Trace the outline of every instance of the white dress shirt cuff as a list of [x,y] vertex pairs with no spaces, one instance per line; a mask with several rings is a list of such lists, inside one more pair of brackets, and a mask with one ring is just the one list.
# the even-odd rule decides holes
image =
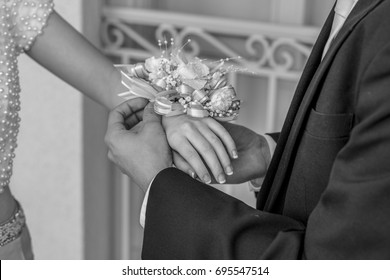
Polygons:
[[150,183],[146,192],[144,198],[141,208],[140,213],[140,224],[142,227],[143,228],[145,227],[146,211],[148,199],[151,186],[155,178],[155,176]]
[[[261,178],[257,178],[252,180],[248,182],[250,191],[257,192],[259,192],[261,188],[264,179],[263,177]],[[270,152],[270,156],[272,159],[275,150],[276,148],[276,143],[272,137],[268,135],[264,135],[264,137],[266,140],[267,141]]]
[[270,158],[272,158],[275,150],[276,148],[276,144],[277,144],[274,139],[270,136],[268,135],[264,135],[265,138],[268,144],[270,151]]

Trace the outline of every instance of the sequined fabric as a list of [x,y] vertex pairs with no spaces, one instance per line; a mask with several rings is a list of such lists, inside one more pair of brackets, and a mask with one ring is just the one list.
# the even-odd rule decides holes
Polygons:
[[0,103],[0,194],[9,183],[12,173],[12,167],[15,149],[17,145],[17,138],[20,119],[18,113],[20,109],[20,103],[19,96],[20,90],[17,61],[17,56],[30,48],[33,43],[36,36],[42,33],[42,31],[53,8],[52,0],[0,0]]

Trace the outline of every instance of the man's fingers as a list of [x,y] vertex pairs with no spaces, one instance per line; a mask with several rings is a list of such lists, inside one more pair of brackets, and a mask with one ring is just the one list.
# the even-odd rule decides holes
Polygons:
[[125,126],[127,130],[131,129],[139,123],[143,118],[143,109],[142,111],[138,111],[134,114],[128,117],[125,121]]
[[135,98],[137,99],[132,99],[124,102],[119,105],[110,112],[108,119],[108,133],[115,131],[125,130],[128,129],[125,123],[127,119],[132,119],[132,125],[139,123],[134,120],[134,116],[136,116],[138,112],[144,109],[148,102],[146,99],[140,98]]
[[154,103],[150,102],[144,109],[143,117],[143,121],[146,122],[161,122],[161,116],[156,113],[154,109]]

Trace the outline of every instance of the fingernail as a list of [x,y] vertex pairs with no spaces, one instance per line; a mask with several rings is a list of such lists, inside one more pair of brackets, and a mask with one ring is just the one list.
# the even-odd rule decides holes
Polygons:
[[209,175],[207,174],[203,176],[203,181],[207,184],[211,183],[211,179]]
[[218,181],[221,185],[222,184],[226,182],[225,176],[222,174],[221,173],[218,177]]
[[233,175],[233,170],[232,165],[231,167],[230,165],[225,168],[225,173],[230,176],[231,175]]
[[232,156],[235,160],[236,158],[237,160],[238,156],[237,150],[232,150]]
[[190,170],[189,173],[190,176],[195,179],[196,177],[196,175],[194,171]]

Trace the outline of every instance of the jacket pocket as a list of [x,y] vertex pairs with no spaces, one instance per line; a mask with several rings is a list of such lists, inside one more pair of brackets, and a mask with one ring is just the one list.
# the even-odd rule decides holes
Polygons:
[[327,114],[318,112],[312,109],[309,116],[306,127],[306,132],[312,136],[320,138],[341,138],[348,137],[353,125],[353,113],[337,114]]
[[333,164],[336,157],[339,152],[345,145],[349,139],[349,135],[353,125],[353,114],[328,114],[320,113],[312,109],[308,119],[294,159],[286,193],[284,211],[283,213],[301,221],[306,223],[310,214],[317,204],[322,194],[328,183]]

